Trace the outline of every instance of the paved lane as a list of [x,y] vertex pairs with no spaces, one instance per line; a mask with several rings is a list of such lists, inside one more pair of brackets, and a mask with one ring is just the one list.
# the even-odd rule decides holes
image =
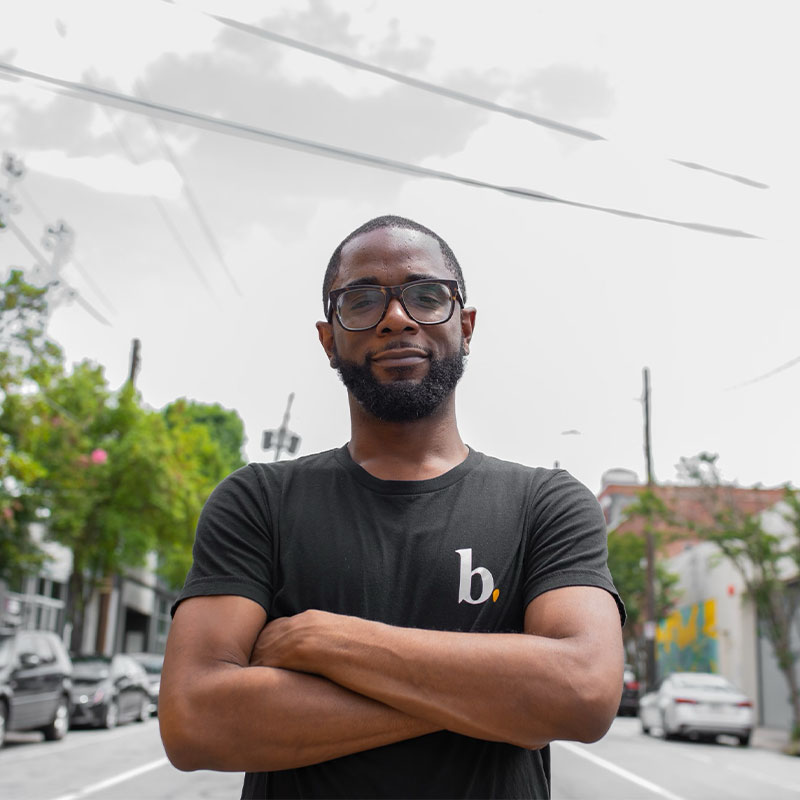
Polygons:
[[642,734],[637,719],[618,718],[603,741],[589,746],[572,743],[554,743],[552,747],[553,781],[553,800],[695,800],[749,800],[765,798],[772,800],[798,800],[800,796],[800,762],[783,754],[754,747],[742,748],[731,741],[713,744],[663,740]]
[[98,730],[73,730],[62,742],[45,742],[35,735],[10,735],[10,741],[0,752],[0,797],[4,800],[79,800],[83,798],[101,800],[189,800],[193,798],[239,798],[242,778],[239,774],[205,772],[183,773],[173,768],[166,760],[159,736],[157,720],[153,719],[143,723],[126,725],[112,731]]
[[[608,735],[600,742],[590,746],[573,743],[553,743],[553,800],[798,800],[800,796],[800,760],[758,747],[742,748],[730,743],[712,744],[669,742],[642,734],[637,719],[617,718]],[[129,724],[113,731],[95,730],[71,731],[63,742],[43,742],[35,735],[11,735],[9,744],[0,751],[0,797],[4,800],[187,800],[195,799],[224,800],[239,797],[242,778],[240,774],[206,772],[181,773],[166,762],[155,719],[140,724]]]

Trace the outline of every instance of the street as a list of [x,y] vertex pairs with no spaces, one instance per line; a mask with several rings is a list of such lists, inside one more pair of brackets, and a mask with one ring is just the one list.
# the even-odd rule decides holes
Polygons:
[[[800,794],[800,764],[798,760],[760,747],[741,748],[732,743],[708,744],[666,741],[642,734],[637,719],[618,718],[603,741],[590,746],[565,741],[552,744],[553,800],[703,800],[747,798],[796,799]],[[44,742],[36,735],[10,734],[7,746],[0,750],[0,796],[6,800],[78,800],[87,796],[105,800],[177,800],[193,798],[239,798],[241,775],[209,772],[181,773],[170,766],[163,754],[155,718],[141,724],[130,724],[114,730],[73,730],[63,742]]]
[[590,746],[569,742],[557,742],[552,745],[552,796],[553,800],[675,800],[754,800],[781,800],[800,797],[800,760],[760,747],[741,748],[732,739],[715,744],[681,741],[667,741],[642,734],[639,721],[634,718],[617,718],[608,734],[601,741]]

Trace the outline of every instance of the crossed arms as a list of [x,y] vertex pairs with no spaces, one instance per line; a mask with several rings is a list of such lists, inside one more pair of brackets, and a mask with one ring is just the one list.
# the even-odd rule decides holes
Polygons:
[[184,770],[270,771],[305,766],[444,729],[474,737],[538,749],[556,738],[593,742],[607,731],[619,704],[623,661],[619,615],[614,598],[602,588],[578,586],[555,589],[537,597],[527,606],[523,634],[445,632],[406,628],[314,610],[268,622],[263,608],[249,599],[229,595],[188,598],[177,608],[167,646],[159,700],[159,718],[164,746],[173,765]]

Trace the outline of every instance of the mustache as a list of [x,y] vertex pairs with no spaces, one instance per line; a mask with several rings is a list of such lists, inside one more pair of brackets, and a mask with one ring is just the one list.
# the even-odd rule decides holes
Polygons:
[[402,349],[409,350],[415,350],[429,358],[433,355],[433,351],[429,348],[425,348],[415,343],[399,341],[394,341],[387,343],[383,348],[367,351],[366,356],[367,360],[371,359],[380,354],[394,350]]

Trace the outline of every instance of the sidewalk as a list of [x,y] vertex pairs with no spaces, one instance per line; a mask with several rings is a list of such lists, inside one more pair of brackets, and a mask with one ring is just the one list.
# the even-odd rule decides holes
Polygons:
[[757,727],[753,729],[751,741],[752,746],[774,750],[778,752],[784,752],[789,742],[789,734],[786,730],[762,727]]

